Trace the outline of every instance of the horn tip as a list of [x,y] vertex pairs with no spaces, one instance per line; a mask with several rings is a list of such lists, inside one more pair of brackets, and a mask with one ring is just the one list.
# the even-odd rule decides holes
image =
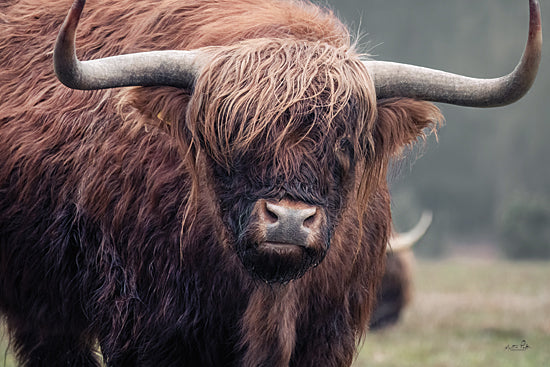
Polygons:
[[75,54],[74,42],[77,28],[86,0],[75,0],[66,17],[57,37],[54,49],[54,71],[58,79],[65,85],[71,88],[75,88],[75,75],[78,74],[78,61]]
[[530,0],[530,35],[534,33],[538,33],[541,32],[542,26],[542,20],[541,13],[540,4],[539,0]]

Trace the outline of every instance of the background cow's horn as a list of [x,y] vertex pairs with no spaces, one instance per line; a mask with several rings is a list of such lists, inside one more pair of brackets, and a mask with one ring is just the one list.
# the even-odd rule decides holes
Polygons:
[[58,35],[54,51],[54,69],[57,76],[62,83],[71,88],[87,90],[111,88],[127,86],[146,86],[163,85],[191,89],[198,75],[201,66],[205,61],[205,56],[196,50],[190,51],[156,51],[115,56],[89,61],[79,61],[76,56],[75,49],[75,33],[86,0],[76,0],[70,10]]
[[412,247],[425,233],[429,227],[432,221],[433,215],[431,211],[424,211],[419,221],[414,228],[407,232],[403,233],[396,233],[391,237],[387,246],[387,251],[397,252],[406,250]]
[[521,60],[512,73],[502,77],[491,79],[477,79],[416,66],[382,61],[365,61],[365,65],[373,77],[376,89],[377,98],[402,97],[410,97],[428,101],[439,102],[472,107],[490,107],[506,105],[514,102],[522,97],[529,89],[533,83],[537,72],[541,56],[542,36],[540,6],[538,0],[529,0],[530,8],[530,15],[529,34],[527,44]]

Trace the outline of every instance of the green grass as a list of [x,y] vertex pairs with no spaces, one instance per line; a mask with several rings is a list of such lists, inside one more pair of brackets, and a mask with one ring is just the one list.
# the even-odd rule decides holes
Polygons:
[[[373,366],[393,367],[426,366],[445,367],[466,366],[471,367],[482,366],[525,367],[550,365],[550,262],[509,262],[501,260],[484,261],[449,259],[442,261],[418,261],[415,268],[415,294],[413,302],[406,310],[400,323],[394,327],[381,332],[368,334],[354,367]],[[531,347],[524,351],[507,351],[505,346],[520,344],[523,339]]]
[[[415,289],[413,302],[406,310],[400,323],[394,327],[380,332],[368,334],[354,367],[374,366],[393,367],[425,366],[432,367],[482,366],[515,367],[550,366],[550,262],[509,262],[501,260],[485,261],[450,259],[442,261],[418,261],[415,267],[414,279]],[[0,366],[15,367],[15,363],[10,354],[5,352],[6,340],[0,332]],[[524,339],[531,348],[521,352],[513,352],[505,350],[506,345],[520,344]]]

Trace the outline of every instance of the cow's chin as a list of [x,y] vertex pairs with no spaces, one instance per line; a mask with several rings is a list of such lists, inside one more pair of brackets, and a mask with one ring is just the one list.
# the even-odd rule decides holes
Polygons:
[[323,259],[326,253],[326,250],[317,249],[296,245],[280,243],[263,242],[258,244],[241,244],[238,252],[240,259],[245,267],[251,275],[267,283],[287,283],[292,280],[302,277],[309,269],[318,265]]

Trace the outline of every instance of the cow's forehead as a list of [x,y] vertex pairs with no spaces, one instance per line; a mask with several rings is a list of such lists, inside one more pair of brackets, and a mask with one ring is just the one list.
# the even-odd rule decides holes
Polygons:
[[261,39],[244,42],[238,45],[219,50],[212,62],[203,71],[197,82],[189,107],[190,129],[205,142],[215,159],[220,160],[248,151],[259,145],[280,147],[287,143],[301,143],[310,140],[320,143],[328,139],[334,140],[338,136],[359,136],[373,119],[375,102],[372,83],[363,64],[352,50],[332,46],[324,43],[291,40]]

